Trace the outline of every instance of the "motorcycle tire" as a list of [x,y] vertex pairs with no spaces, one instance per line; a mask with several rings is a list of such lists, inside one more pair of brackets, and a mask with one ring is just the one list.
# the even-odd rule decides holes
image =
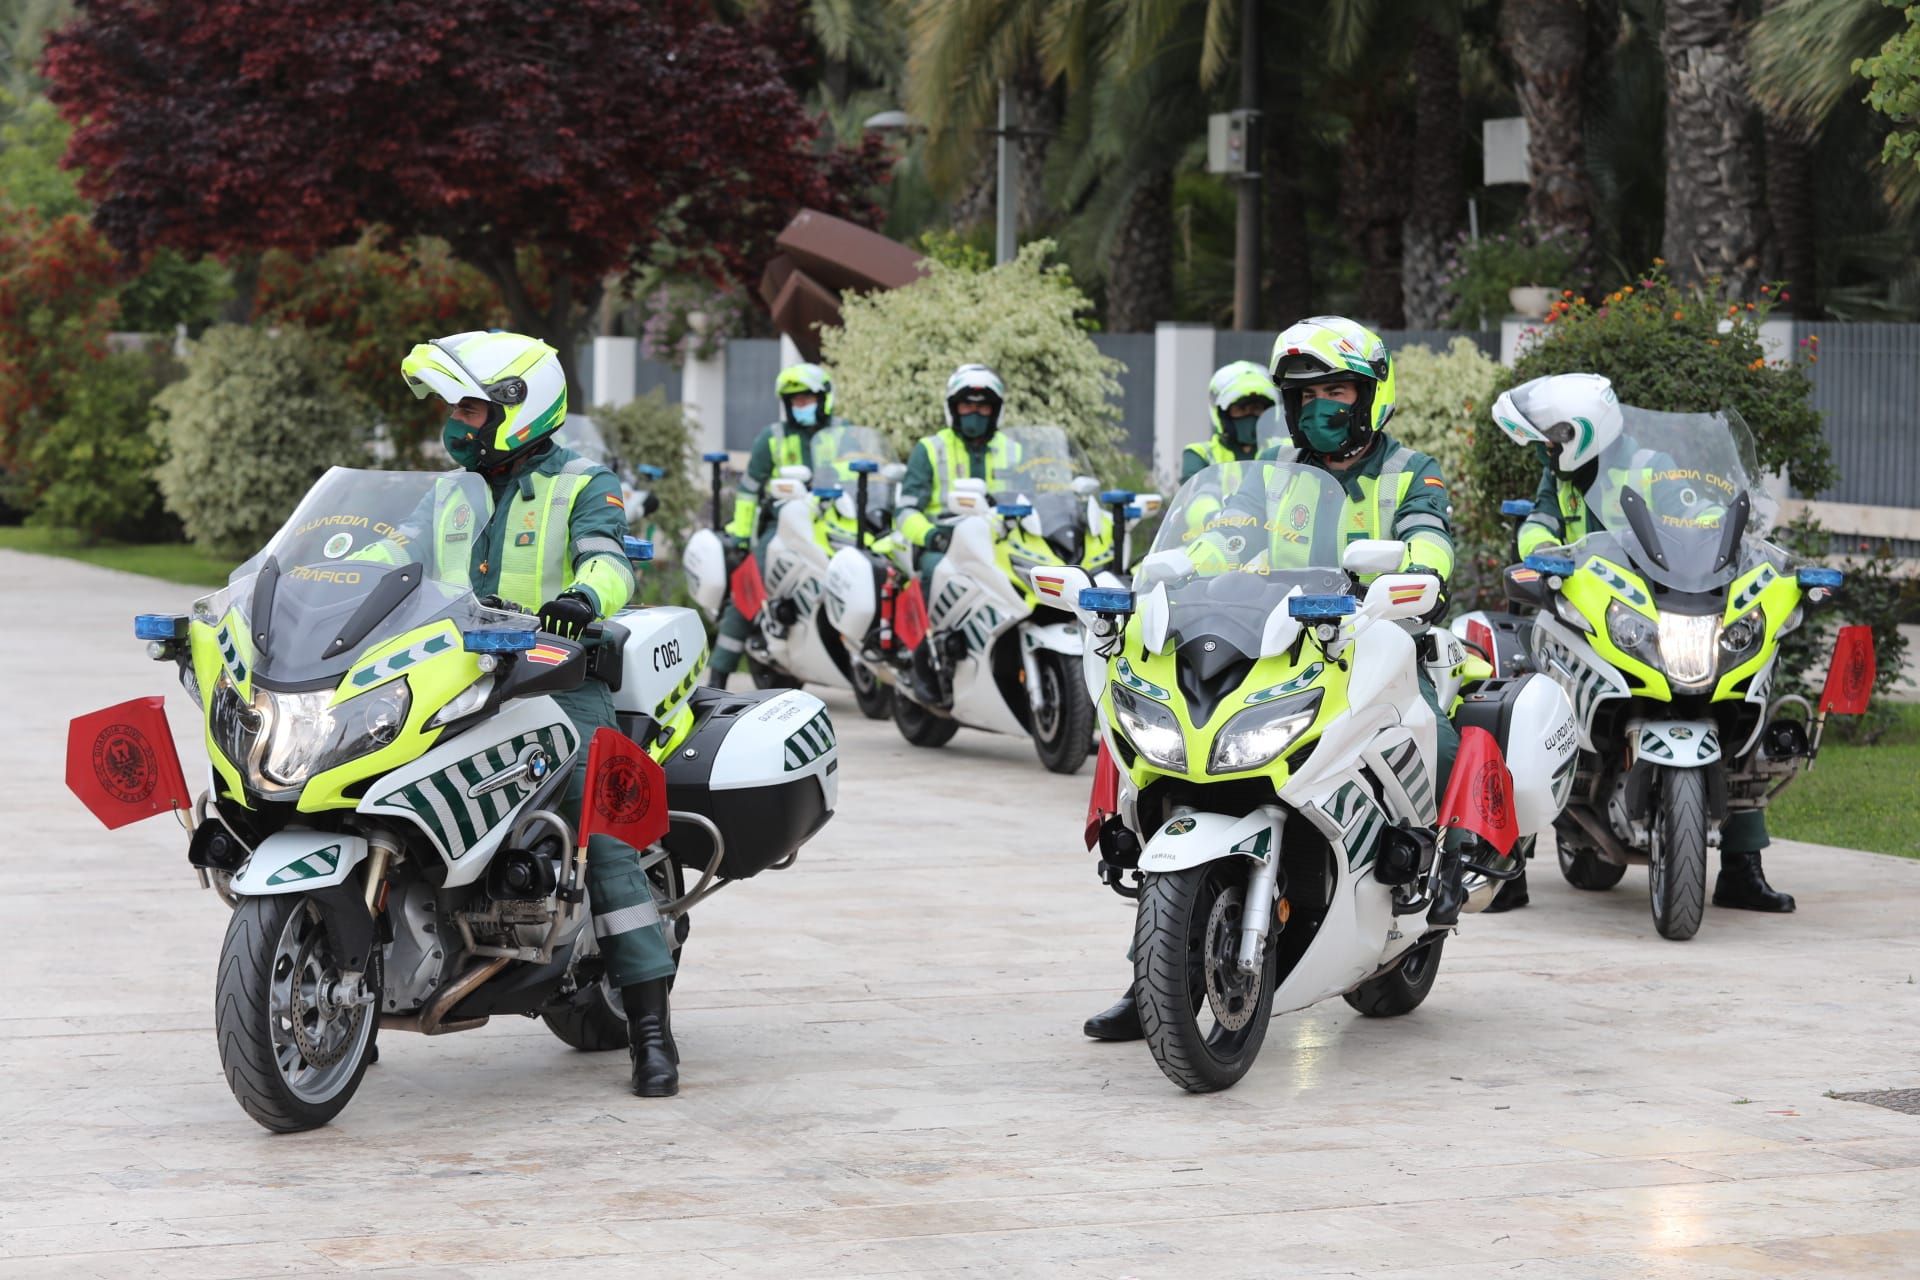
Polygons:
[[1166,1077],[1190,1093],[1214,1092],[1232,1086],[1251,1068],[1269,1027],[1278,968],[1277,951],[1270,936],[1253,991],[1236,966],[1240,910],[1251,863],[1230,859],[1145,878],[1138,901],[1134,945],[1135,967],[1134,993],[1147,1046]]
[[564,1004],[543,1011],[541,1017],[548,1029],[561,1041],[577,1051],[598,1052],[626,1048],[629,1044],[628,1022],[617,993],[612,993],[603,978],[573,993]]
[[300,1018],[300,1028],[326,1061],[311,1060],[282,1011],[294,1008],[294,995],[338,971],[319,908],[304,893],[243,898],[233,911],[222,946],[216,981],[216,1033],[219,1055],[229,1086],[242,1109],[267,1130],[284,1133],[310,1130],[328,1124],[352,1099],[373,1057],[379,1009],[377,977],[374,1003],[334,1018]]
[[957,721],[934,714],[905,697],[895,696],[892,703],[892,717],[901,735],[908,743],[917,747],[932,748],[943,746],[953,738],[959,727]]
[[894,697],[892,688],[878,679],[869,668],[858,662],[851,664],[851,686],[859,709],[866,718],[873,720],[886,720],[892,713]]
[[1657,932],[1669,940],[1689,940],[1697,933],[1703,918],[1707,887],[1707,819],[1704,772],[1697,769],[1662,769],[1658,780],[1659,796],[1653,817],[1656,830],[1649,868],[1649,902]]
[[1624,865],[1607,861],[1591,850],[1580,849],[1570,850],[1563,844],[1558,847],[1558,859],[1563,878],[1574,888],[1591,891],[1605,891],[1617,885],[1624,876],[1626,869]]
[[1034,744],[1040,760],[1049,771],[1070,776],[1078,772],[1091,752],[1093,707],[1076,664],[1070,667],[1064,654],[1041,652],[1037,663],[1042,684],[1042,706],[1034,715]]
[[797,677],[749,659],[749,670],[754,686],[757,690],[780,689],[796,689],[802,687],[803,682]]
[[1363,1016],[1373,1018],[1397,1017],[1410,1012],[1424,1002],[1436,979],[1446,935],[1442,935],[1413,948],[1388,972],[1368,980],[1342,996],[1346,1003]]

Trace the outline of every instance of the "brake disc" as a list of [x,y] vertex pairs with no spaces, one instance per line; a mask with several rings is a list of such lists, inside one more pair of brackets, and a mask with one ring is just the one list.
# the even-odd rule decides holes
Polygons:
[[[325,937],[324,929],[316,929],[301,946],[292,972],[289,1011],[293,1036],[304,1060],[312,1068],[326,1068],[344,1057],[354,1041],[356,1026],[352,1024],[353,1014],[340,1011],[338,1006],[329,1006],[319,995],[327,984],[325,978],[317,978],[314,984],[315,999],[309,1002],[304,984],[298,979],[313,961],[313,953],[317,942]],[[322,1031],[336,1021],[344,1025],[344,1030],[332,1048],[325,1048],[309,1030],[306,1015],[313,1012]],[[366,1016],[366,1006],[356,1006],[360,1016]],[[330,1015],[328,1011],[330,1007],[336,1010]]]
[[1226,889],[1216,898],[1210,913],[1203,942],[1205,983],[1209,1004],[1216,1021],[1225,1030],[1237,1032],[1248,1024],[1258,1003],[1262,972],[1242,973],[1236,963],[1243,892],[1238,886]]

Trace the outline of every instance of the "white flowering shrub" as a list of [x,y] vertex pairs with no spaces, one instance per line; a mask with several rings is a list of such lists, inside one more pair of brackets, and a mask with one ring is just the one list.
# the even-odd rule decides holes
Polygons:
[[1522,494],[1480,492],[1482,478],[1469,463],[1475,432],[1495,429],[1489,414],[1503,368],[1467,337],[1455,337],[1443,353],[1418,345],[1395,353],[1398,400],[1388,431],[1407,445],[1433,456],[1440,465],[1453,507],[1451,521],[1456,548],[1456,564],[1450,589],[1460,603],[1497,598],[1499,573],[1510,557],[1510,530],[1497,511],[1502,498],[1531,495],[1531,488]]
[[186,355],[186,377],[162,389],[153,401],[153,432],[167,453],[154,473],[166,505],[180,520],[193,543],[212,553],[242,557],[258,549],[285,520],[319,475],[332,465],[367,466],[372,413],[344,391],[322,345],[304,330],[219,326],[208,330]]
[[982,271],[928,261],[928,276],[904,288],[843,300],[843,326],[822,331],[823,360],[833,372],[837,416],[885,431],[904,456],[915,441],[944,427],[943,396],[947,378],[959,364],[978,362],[994,368],[1007,387],[1006,424],[1057,424],[1100,465],[1110,466],[1118,449],[1119,362],[1100,353],[1079,320],[1091,307],[1063,266],[1045,266],[1052,242],[1038,241],[1025,245],[1013,261]]

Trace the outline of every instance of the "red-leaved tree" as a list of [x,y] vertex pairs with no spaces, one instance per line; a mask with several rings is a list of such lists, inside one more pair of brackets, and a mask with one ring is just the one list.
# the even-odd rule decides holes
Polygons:
[[[395,236],[438,235],[495,283],[516,327],[554,342],[572,373],[575,324],[604,288],[669,228],[677,255],[742,284],[756,279],[779,229],[803,205],[871,223],[869,191],[884,170],[879,148],[827,149],[782,72],[781,55],[692,0],[136,0],[90,0],[78,19],[48,40],[45,69],[54,103],[75,127],[68,153],[107,239],[128,254],[167,244],[192,254],[280,248],[303,252],[353,240],[364,226],[383,226]],[[398,348],[417,336],[393,334]]]
[[107,333],[118,311],[114,254],[100,236],[76,213],[45,220],[35,209],[19,209],[0,201],[0,466],[11,466],[23,450],[22,433],[38,414],[56,413],[64,384],[78,369],[105,357]]

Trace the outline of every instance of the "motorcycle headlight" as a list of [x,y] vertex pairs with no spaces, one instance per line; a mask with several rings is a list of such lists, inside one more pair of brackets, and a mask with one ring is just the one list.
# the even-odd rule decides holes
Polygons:
[[1711,680],[1716,667],[1716,643],[1719,637],[1719,621],[1714,615],[1682,615],[1661,611],[1658,628],[1660,658],[1668,678],[1679,686],[1699,686]]
[[1609,604],[1606,616],[1607,632],[1612,643],[1623,652],[1657,669],[1661,668],[1661,655],[1658,647],[1659,629],[1656,623],[1616,599]]
[[492,675],[486,674],[481,676],[433,715],[425,727],[430,729],[439,728],[471,714],[482,706],[493,689],[494,679]]
[[1117,719],[1122,730],[1140,753],[1156,767],[1185,773],[1187,766],[1185,739],[1176,717],[1169,708],[1155,701],[1136,695],[1122,687],[1112,685],[1111,692]]
[[1553,605],[1555,615],[1570,626],[1581,632],[1589,635],[1593,633],[1593,625],[1579,609],[1562,595],[1555,594]]
[[1735,619],[1720,632],[1719,641],[1723,666],[1730,669],[1751,657],[1759,648],[1765,633],[1765,620],[1763,611],[1757,606]]
[[182,687],[197,708],[204,708],[202,693],[195,669],[190,659],[181,663],[179,667],[179,677]]
[[302,786],[309,778],[386,745],[396,737],[404,723],[411,699],[410,687],[404,679],[399,679],[331,707],[332,689],[289,694],[264,692],[270,718],[258,771],[268,783],[283,787]]
[[1287,749],[1317,718],[1324,690],[1316,689],[1243,711],[1231,718],[1216,739],[1208,768],[1210,774],[1242,772],[1265,766]]
[[222,667],[216,682],[209,722],[213,742],[224,757],[237,768],[246,769],[257,736],[264,722],[260,709],[242,700],[228,672]]

